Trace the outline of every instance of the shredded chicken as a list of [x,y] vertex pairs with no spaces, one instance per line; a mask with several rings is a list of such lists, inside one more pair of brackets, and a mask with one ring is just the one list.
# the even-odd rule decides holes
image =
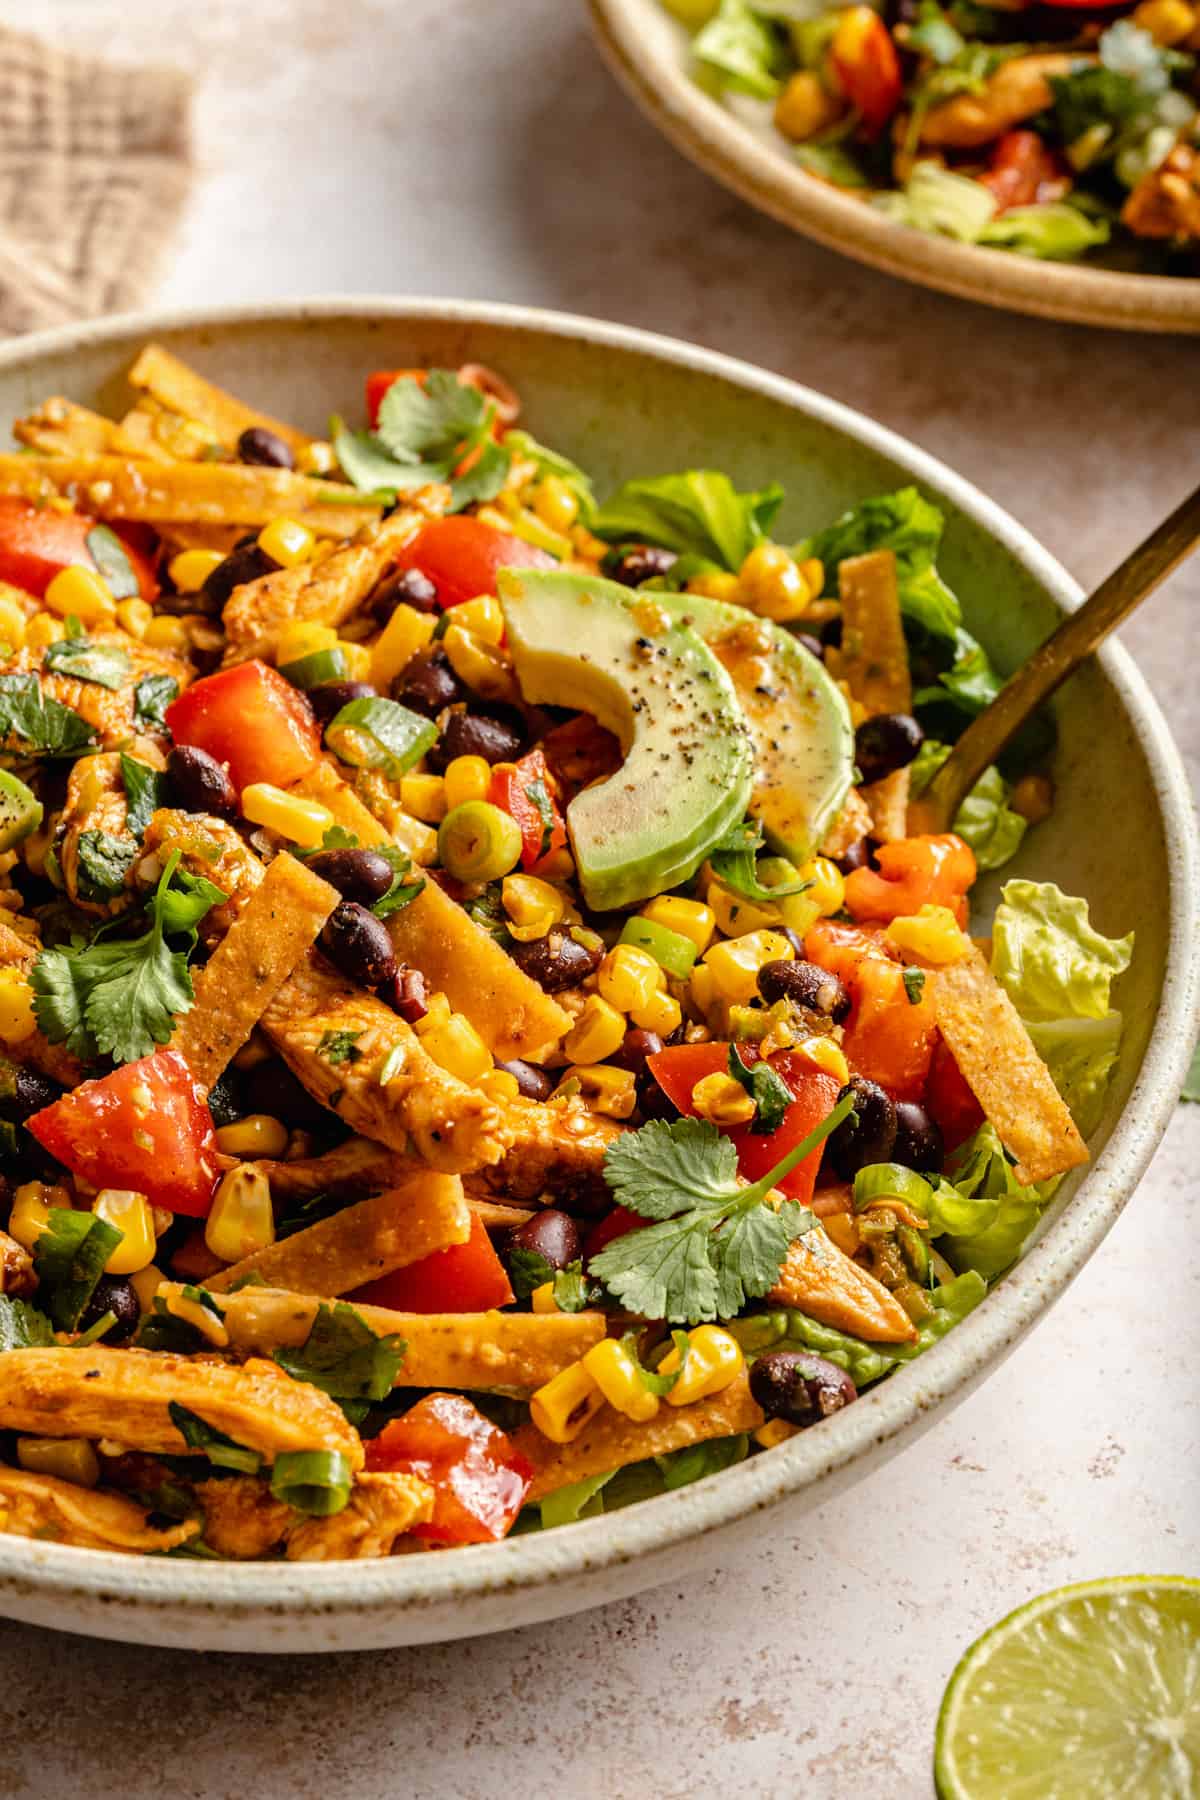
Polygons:
[[[136,1552],[165,1552],[198,1536],[201,1521],[192,1518],[162,1529],[150,1525],[146,1509],[120,1494],[90,1489],[46,1475],[0,1466],[0,1530],[19,1536],[42,1539],[87,1548]],[[16,1361],[20,1353],[11,1353],[7,1360]]]
[[1066,52],[1051,52],[1012,57],[1002,62],[985,83],[982,93],[963,92],[930,108],[920,120],[920,144],[937,148],[970,149],[990,144],[1006,130],[1051,106],[1054,98],[1049,78],[1068,74],[1074,67],[1095,62],[1095,57]]
[[265,867],[231,824],[210,815],[200,815],[172,809],[161,809],[152,816],[143,839],[146,854],[154,858],[158,874],[172,852],[180,851],[182,865],[190,874],[201,876],[218,886],[229,898],[206,915],[199,927],[202,939],[210,946],[223,938],[241,910],[265,877]]
[[433,1489],[418,1477],[400,1473],[364,1473],[358,1476],[345,1509],[330,1517],[304,1517],[273,1497],[266,1483],[253,1479],[235,1479],[200,1483],[195,1490],[204,1510],[204,1542],[221,1556],[252,1560],[282,1551],[288,1560],[323,1561],[371,1558],[390,1555],[398,1539],[432,1516]]
[[127,655],[130,667],[119,688],[114,689],[65,674],[43,670],[44,649],[27,646],[4,658],[0,670],[3,674],[37,674],[43,696],[55,699],[76,712],[94,729],[101,749],[110,750],[126,744],[138,728],[135,718],[135,694],[138,683],[149,674],[173,676],[181,689],[189,685],[194,673],[188,660],[151,647],[115,628],[89,633],[93,645],[118,649]]
[[1158,167],[1147,172],[1132,190],[1121,213],[1121,221],[1138,236],[1148,238],[1200,238],[1200,148],[1180,142]]

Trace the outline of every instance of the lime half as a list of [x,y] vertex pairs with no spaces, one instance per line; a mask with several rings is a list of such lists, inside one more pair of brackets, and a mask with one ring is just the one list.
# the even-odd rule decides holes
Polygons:
[[1011,1613],[974,1643],[955,1669],[942,1704],[936,1734],[935,1779],[940,1800],[1137,1800],[1195,1800],[1200,1794],[1200,1581],[1179,1577],[1129,1576],[1054,1589]]

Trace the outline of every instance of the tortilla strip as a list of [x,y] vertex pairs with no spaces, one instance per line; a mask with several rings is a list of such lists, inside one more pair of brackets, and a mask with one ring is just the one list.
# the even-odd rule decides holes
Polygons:
[[419,1477],[398,1472],[360,1474],[345,1509],[330,1517],[305,1517],[272,1496],[268,1484],[256,1478],[234,1478],[197,1484],[196,1494],[204,1510],[204,1542],[221,1556],[243,1559],[264,1557],[281,1548],[289,1560],[327,1561],[390,1555],[397,1539],[432,1516],[434,1490]]
[[467,1197],[467,1204],[470,1214],[481,1222],[486,1229],[515,1227],[525,1223],[533,1216],[535,1209],[508,1205],[481,1198]]
[[354,492],[346,486],[275,468],[230,463],[133,461],[121,456],[47,456],[39,454],[0,453],[0,491],[42,500],[56,494],[71,498],[79,495],[89,509],[101,518],[149,522],[174,521],[261,527],[280,514],[298,519],[315,532],[334,537],[348,536],[379,513],[379,508],[341,498]]
[[836,1246],[819,1224],[792,1242],[778,1280],[767,1296],[773,1303],[796,1308],[819,1322],[868,1341],[913,1342],[918,1334],[909,1316],[885,1286]]
[[954,965],[929,972],[938,1027],[973,1093],[1004,1145],[1016,1160],[1015,1177],[1025,1185],[1048,1180],[1088,1161],[1087,1147],[1009,996],[991,972],[980,950],[972,943],[969,954]]
[[195,1004],[178,1020],[171,1047],[185,1057],[198,1083],[209,1089],[244,1043],[277,992],[316,940],[341,898],[337,891],[290,854],[280,854],[270,863],[263,879],[204,968],[195,976]]
[[448,1246],[466,1242],[470,1233],[470,1216],[459,1178],[428,1172],[319,1221],[221,1271],[205,1284],[211,1292],[226,1292],[244,1275],[253,1273],[272,1288],[308,1293],[340,1295]]
[[115,448],[115,438],[118,428],[112,420],[60,396],[53,396],[46,399],[30,413],[12,424],[12,434],[17,440],[46,454],[83,456],[107,454]]
[[298,781],[291,785],[288,791],[299,796],[316,800],[333,814],[335,823],[356,837],[359,847],[366,848],[392,844],[394,840],[385,827],[365,805],[340,774],[332,759],[326,755]]
[[[868,717],[884,713],[911,713],[912,693],[907,649],[900,607],[895,553],[888,549],[844,560],[837,566],[843,625],[842,644],[831,664]],[[883,843],[907,836],[906,820],[910,778],[905,768],[859,790],[872,818],[871,835]]]
[[214,440],[235,452],[240,435],[249,428],[265,428],[288,444],[294,452],[304,449],[313,441],[308,435],[250,407],[209,381],[161,346],[153,343],[146,345],[127,374],[131,387],[147,393],[164,408],[198,422],[211,432]]
[[[534,1389],[578,1359],[606,1335],[606,1317],[600,1312],[524,1314],[498,1312],[431,1314],[405,1312],[347,1301],[376,1335],[399,1334],[407,1346],[396,1385],[425,1388]],[[219,1299],[230,1340],[236,1348],[267,1354],[277,1348],[304,1345],[320,1305],[337,1305],[337,1299],[249,1285]],[[162,1283],[156,1293],[164,1298],[181,1291],[177,1284]]]
[[115,1492],[92,1490],[58,1478],[7,1467],[0,1467],[0,1530],[16,1535],[89,1548],[138,1552],[165,1552],[195,1537],[202,1527],[198,1518],[191,1518],[164,1529],[151,1527],[147,1510]]
[[129,1448],[171,1454],[187,1453],[188,1445],[169,1417],[168,1404],[174,1401],[196,1412],[207,1423],[273,1462],[278,1453],[305,1450],[341,1451],[355,1471],[363,1467],[362,1443],[335,1402],[314,1386],[293,1380],[273,1363],[255,1360],[240,1366],[167,1353],[93,1346],[83,1349],[73,1347],[31,1348],[0,1357],[0,1427],[26,1434],[114,1439]]
[[560,1488],[601,1473],[711,1439],[752,1431],[764,1424],[764,1415],[750,1393],[747,1375],[743,1372],[732,1384],[714,1396],[677,1409],[664,1402],[654,1419],[640,1425],[607,1406],[594,1416],[572,1443],[556,1444],[545,1438],[531,1422],[512,1435],[515,1447],[534,1467],[534,1478],[527,1499],[533,1503]]

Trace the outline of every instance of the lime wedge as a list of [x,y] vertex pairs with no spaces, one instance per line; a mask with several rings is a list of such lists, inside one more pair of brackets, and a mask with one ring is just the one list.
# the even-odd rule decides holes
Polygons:
[[936,1733],[935,1782],[941,1800],[1161,1800],[1191,1800],[1200,1793],[1200,1581],[1179,1577],[1129,1576],[1054,1589],[1008,1615],[973,1644],[956,1667],[943,1700]]

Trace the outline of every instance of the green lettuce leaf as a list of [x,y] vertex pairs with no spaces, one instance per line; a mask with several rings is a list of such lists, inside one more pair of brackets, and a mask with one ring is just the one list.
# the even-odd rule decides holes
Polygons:
[[992,969],[1027,1022],[1075,1018],[1105,1019],[1110,1010],[1110,982],[1130,965],[1135,935],[1109,940],[1091,926],[1087,900],[1066,895],[1054,884],[1016,880],[1006,883],[993,925]]
[[716,11],[693,41],[693,49],[706,85],[719,92],[726,89],[764,99],[773,99],[779,91],[783,47],[778,33],[742,0],[722,0]]
[[944,515],[913,486],[885,495],[875,496],[846,511],[837,521],[798,544],[793,552],[799,562],[816,556],[826,568],[826,592],[837,595],[837,565],[843,560],[880,549],[891,549],[896,556],[901,608],[906,618],[920,625],[932,637],[953,646],[963,618],[957,598],[936,572],[935,561],[944,530]]
[[986,1123],[951,1156],[946,1179],[937,1185],[929,1208],[931,1233],[940,1236],[939,1249],[956,1269],[974,1271],[988,1279],[1003,1272],[1015,1259],[1058,1185],[1057,1180],[1028,1187],[1018,1182],[994,1127]]
[[[1011,788],[994,765],[987,769],[963,802],[953,822],[953,830],[969,844],[982,871],[999,868],[1017,853],[1027,829],[1027,819],[1007,807]],[[911,767],[911,791],[915,797],[922,793],[950,753],[951,745],[927,738]]]
[[591,529],[609,541],[635,540],[663,546],[682,555],[690,554],[735,572],[748,553],[763,541],[783,499],[783,491],[776,483],[758,492],[738,493],[728,476],[718,471],[693,470],[673,475],[627,482],[598,510]]
[[1013,207],[987,225],[978,242],[1045,260],[1072,260],[1109,241],[1110,223],[1103,217],[1089,218],[1080,208],[1065,201]]
[[750,1450],[746,1433],[729,1437],[713,1439],[590,1477],[554,1491],[540,1503],[541,1527],[545,1529],[618,1510],[635,1503],[671,1491],[744,1461]]

